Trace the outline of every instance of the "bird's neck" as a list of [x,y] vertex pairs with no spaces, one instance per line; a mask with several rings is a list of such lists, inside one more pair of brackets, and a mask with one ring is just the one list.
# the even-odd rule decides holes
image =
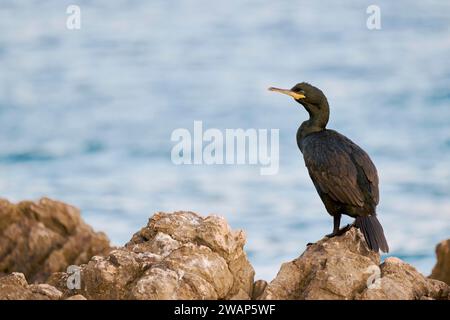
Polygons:
[[329,119],[329,108],[328,103],[325,99],[319,107],[305,105],[305,109],[308,111],[310,118],[302,123],[297,132],[297,142],[301,150],[301,141],[307,136],[312,133],[319,132],[325,130]]

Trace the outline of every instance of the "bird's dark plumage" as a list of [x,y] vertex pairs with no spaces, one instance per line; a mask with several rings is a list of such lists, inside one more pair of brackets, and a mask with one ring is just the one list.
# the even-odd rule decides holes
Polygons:
[[347,211],[353,211],[358,210],[361,214],[361,207],[368,214],[373,211],[379,200],[378,191],[378,177],[375,167],[366,153],[349,139],[333,130],[325,130],[313,133],[299,140],[299,146],[304,156],[305,165],[308,169],[311,178],[314,182],[319,193],[326,193],[334,202],[339,202],[348,207]]
[[371,250],[389,252],[383,229],[376,216],[376,207],[379,202],[378,177],[376,168],[367,153],[345,136],[333,130],[326,129],[329,117],[329,108],[327,99],[321,90],[307,83],[301,83],[288,90],[273,88],[269,89],[290,95],[298,102],[303,105],[310,115],[310,119],[302,123],[297,132],[297,144],[303,154],[306,167],[318,193],[327,210],[334,218],[334,226],[332,236],[340,234],[339,228],[341,215],[345,214],[355,218],[355,225],[361,230]]

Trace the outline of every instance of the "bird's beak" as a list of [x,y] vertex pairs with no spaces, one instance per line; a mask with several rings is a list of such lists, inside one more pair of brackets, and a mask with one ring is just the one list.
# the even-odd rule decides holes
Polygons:
[[305,97],[305,95],[300,93],[297,93],[288,89],[283,89],[272,87],[271,87],[267,90],[277,92],[288,95],[290,96],[296,100],[304,99]]

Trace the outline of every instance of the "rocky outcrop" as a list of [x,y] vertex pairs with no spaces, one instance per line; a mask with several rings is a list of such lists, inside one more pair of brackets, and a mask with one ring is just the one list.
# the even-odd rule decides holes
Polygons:
[[[24,274],[15,272],[0,278],[0,300],[60,300],[63,296],[62,292],[48,284],[28,284]],[[67,298],[67,300],[87,300],[82,295],[78,295]]]
[[295,260],[283,264],[277,276],[269,283],[263,280],[254,281],[254,271],[244,252],[245,236],[242,231],[233,231],[222,217],[214,216],[202,217],[192,212],[158,213],[149,219],[148,224],[133,236],[129,242],[120,248],[110,248],[105,234],[95,232],[81,220],[79,210],[63,203],[44,198],[37,202],[22,202],[16,205],[0,199],[0,299],[76,300],[95,299],[365,299],[448,299],[450,290],[448,284],[438,280],[449,281],[450,264],[449,257],[450,239],[438,245],[437,252],[438,261],[429,280],[413,267],[397,258],[390,257],[380,264],[380,255],[369,250],[360,230],[353,228],[340,237],[325,238],[307,247],[304,253]]
[[62,293],[54,287],[47,284],[37,284],[29,285],[26,280],[25,276],[21,273],[13,273],[0,278],[0,300],[57,300],[62,297]]
[[62,291],[65,297],[80,294],[89,299],[250,299],[252,295],[254,271],[248,260],[244,251],[245,237],[243,231],[232,231],[224,219],[216,216],[203,217],[191,212],[177,212],[172,214],[158,213],[151,218],[146,226],[136,233],[124,247],[116,249],[104,257],[96,256],[80,268],[81,289],[67,289],[67,281],[71,275],[67,273],[56,273],[48,281]]
[[380,265],[381,277],[372,287],[367,288],[360,294],[356,294],[356,299],[363,300],[415,300],[419,299],[423,300],[440,299],[445,300],[449,299],[450,288],[443,282],[426,278],[412,266],[395,257],[389,257]]
[[79,210],[72,206],[46,198],[44,198],[36,202],[24,201],[17,204],[13,204],[6,200],[0,199],[0,276],[14,272],[22,272],[30,282],[43,282],[54,272],[65,270],[70,265],[76,265],[88,262],[91,257],[95,255],[108,253],[110,249],[108,240],[105,234],[94,232],[91,227],[82,221]]
[[360,231],[353,228],[341,236],[329,239],[325,238],[307,248],[305,252],[298,258],[290,262],[283,264],[275,279],[268,284],[258,299],[390,299],[449,299],[449,286],[440,281],[428,279],[421,274],[413,267],[397,258],[388,258],[380,265],[380,255],[369,250]]
[[436,250],[437,262],[432,271],[430,278],[436,279],[445,282],[450,286],[450,239],[448,239],[443,241],[437,245]]

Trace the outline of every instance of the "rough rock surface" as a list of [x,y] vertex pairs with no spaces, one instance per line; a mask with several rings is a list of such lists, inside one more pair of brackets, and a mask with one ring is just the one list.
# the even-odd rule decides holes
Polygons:
[[245,237],[243,231],[232,231],[224,219],[216,216],[203,217],[191,212],[176,212],[172,214],[157,213],[149,221],[147,225],[134,235],[126,245],[113,251],[105,257],[94,257],[85,265],[80,268],[81,288],[68,290],[66,284],[70,274],[64,273],[56,273],[48,281],[64,292],[65,297],[80,294],[89,299],[248,299],[252,296],[254,271],[248,260],[244,251]]
[[[16,205],[0,199],[0,299],[63,299],[74,300],[99,299],[371,299],[450,299],[450,287],[439,279],[450,283],[450,240],[443,241],[436,248],[438,261],[429,279],[420,274],[415,268],[395,257],[388,258],[380,264],[380,255],[369,250],[360,231],[353,228],[343,235],[329,239],[325,238],[308,247],[302,255],[293,261],[283,264],[276,278],[269,283],[263,280],[254,281],[254,271],[243,250],[245,239],[243,231],[232,231],[224,219],[216,216],[202,217],[192,212],[158,213],[122,248],[111,249],[105,234],[93,232],[81,219],[78,209],[63,203],[44,198],[37,202],[22,202]],[[80,289],[68,289],[75,278],[80,280]],[[65,268],[70,265],[80,265],[76,274]],[[26,279],[32,283],[47,281],[47,284],[29,284]]]
[[267,286],[267,281],[263,280],[258,280],[254,282],[252,294],[252,299],[255,300],[259,299],[264,292],[264,291]]
[[437,245],[436,250],[437,262],[432,271],[430,278],[436,279],[445,282],[450,285],[450,239],[448,239],[443,241]]
[[283,264],[275,279],[268,284],[259,299],[447,299],[449,295],[449,287],[443,282],[426,278],[411,266],[397,258],[387,258],[384,263],[380,265],[380,255],[369,250],[360,231],[353,228],[341,236],[329,239],[325,238],[307,248],[301,256],[293,261]]
[[43,197],[39,202],[24,201],[17,204],[13,204],[6,200],[0,199],[0,276],[13,272],[19,272],[24,273],[27,279],[32,282],[44,282],[53,272],[65,270],[66,266],[86,263],[93,255],[104,254],[110,251],[109,242],[105,234],[94,232],[91,227],[82,221],[79,210],[72,206]]
[[47,284],[37,284],[29,285],[26,280],[25,276],[21,273],[13,273],[0,278],[0,300],[57,300],[62,297],[62,293],[54,287]]
[[434,299],[449,299],[450,288],[444,283],[438,280],[428,279],[420,273],[412,266],[395,257],[391,257],[386,259],[380,267],[381,273],[381,277],[378,283],[375,283],[375,287],[370,289],[366,288],[362,293],[357,295],[355,299],[366,300],[414,300],[421,299],[425,300]]
[[[28,284],[24,274],[15,272],[0,278],[0,300],[60,300],[63,296],[62,292],[48,284]],[[86,298],[80,295],[76,295],[68,298],[67,300],[86,300]]]

